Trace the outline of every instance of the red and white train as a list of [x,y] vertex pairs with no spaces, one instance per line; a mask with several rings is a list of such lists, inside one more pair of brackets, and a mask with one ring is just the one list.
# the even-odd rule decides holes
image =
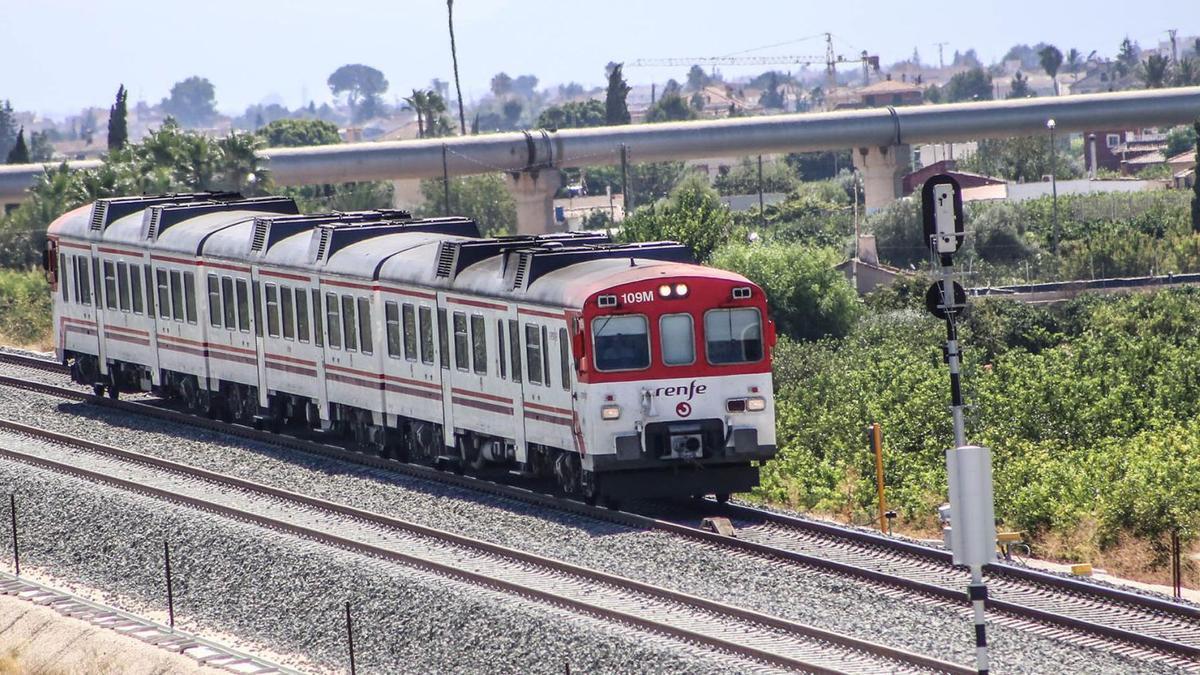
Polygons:
[[292,199],[202,193],[104,199],[65,214],[49,226],[46,265],[54,290],[55,351],[77,380],[109,394],[144,390],[182,399],[194,411],[273,428],[294,424],[344,433],[388,456],[471,469],[490,467],[555,478],[563,490],[589,499],[734,493],[757,485],[758,465],[776,452],[770,354],[775,338],[761,289],[737,274],[693,264],[690,251],[676,243],[615,244],[604,234],[578,232],[482,239],[474,222],[461,218],[414,219],[401,210],[301,215]]

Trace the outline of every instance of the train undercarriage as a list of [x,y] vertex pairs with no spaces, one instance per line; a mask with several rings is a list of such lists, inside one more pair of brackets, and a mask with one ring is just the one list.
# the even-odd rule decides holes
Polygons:
[[454,446],[445,446],[442,424],[398,416],[393,425],[382,424],[378,413],[331,402],[328,419],[322,419],[316,400],[286,393],[268,393],[266,407],[260,405],[258,387],[221,380],[213,390],[203,385],[197,376],[169,370],[160,372],[160,385],[152,385],[151,370],[145,365],[109,360],[106,374],[101,374],[97,356],[69,352],[66,357],[73,381],[92,388],[95,395],[117,399],[123,393],[149,393],[173,402],[193,414],[279,433],[289,430],[326,434],[350,442],[354,449],[388,459],[425,465],[442,470],[522,478],[550,484],[564,495],[616,508],[625,497],[649,495],[666,479],[694,484],[694,495],[714,494],[723,502],[731,492],[757,485],[757,469],[749,464],[680,472],[680,466],[653,471],[599,472],[585,470],[577,452],[530,443],[525,462],[518,462],[512,440],[479,434],[468,430],[456,430]]

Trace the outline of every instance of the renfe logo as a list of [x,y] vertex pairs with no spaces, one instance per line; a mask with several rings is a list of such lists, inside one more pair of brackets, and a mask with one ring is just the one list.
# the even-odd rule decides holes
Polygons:
[[682,396],[686,395],[686,400],[689,401],[693,399],[695,394],[704,394],[707,390],[707,385],[703,384],[698,385],[693,379],[688,385],[684,385],[661,387],[654,391],[655,396],[669,397]]

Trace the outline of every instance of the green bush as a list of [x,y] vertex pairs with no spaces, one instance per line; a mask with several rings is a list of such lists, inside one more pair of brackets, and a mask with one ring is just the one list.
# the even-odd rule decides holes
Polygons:
[[810,340],[828,336],[840,337],[849,332],[861,310],[861,303],[845,276],[833,266],[840,261],[839,253],[826,249],[816,249],[797,244],[730,244],[717,250],[709,262],[712,266],[740,273],[763,288],[778,331],[795,339]]
[[14,270],[0,269],[0,336],[9,341],[19,344],[34,344],[50,339],[52,312],[49,287],[41,270]]

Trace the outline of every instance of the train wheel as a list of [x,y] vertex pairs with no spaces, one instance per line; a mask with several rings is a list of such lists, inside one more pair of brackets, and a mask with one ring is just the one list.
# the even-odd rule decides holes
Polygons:
[[95,396],[99,397],[103,397],[106,389],[105,385],[99,384],[93,384],[92,389]]
[[715,496],[717,502],[721,504],[726,504],[729,500],[731,495],[728,493],[717,493]]
[[555,458],[554,470],[560,488],[565,494],[572,495],[578,494],[582,491],[581,478],[582,472],[578,456],[574,453],[562,452]]

